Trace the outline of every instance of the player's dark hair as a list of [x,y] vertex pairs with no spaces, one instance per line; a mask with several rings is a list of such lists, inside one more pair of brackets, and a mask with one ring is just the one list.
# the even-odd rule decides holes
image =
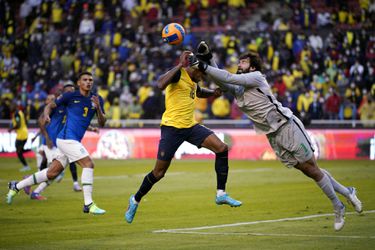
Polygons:
[[85,72],[81,72],[78,76],[78,80],[84,75],[94,76],[92,75],[93,74],[87,71],[83,71]]
[[240,61],[241,59],[245,59],[249,58],[250,62],[250,67],[252,67],[256,69],[256,71],[258,71],[262,72],[263,68],[263,64],[261,59],[258,53],[256,52],[250,51],[248,52],[243,54],[239,57]]

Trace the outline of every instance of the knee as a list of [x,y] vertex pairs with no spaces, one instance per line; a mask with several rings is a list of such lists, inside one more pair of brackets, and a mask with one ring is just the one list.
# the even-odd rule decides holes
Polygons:
[[154,170],[153,173],[154,177],[158,180],[162,179],[165,175],[166,171],[164,170]]
[[316,181],[320,181],[323,177],[324,173],[323,175],[323,172],[319,169],[320,168],[314,165],[311,165],[306,168],[304,173],[309,177],[315,180]]
[[56,169],[49,168],[47,172],[47,178],[50,180],[52,180],[56,178],[60,172],[61,171],[57,171]]
[[222,142],[219,146],[217,154],[218,153],[222,153],[226,151],[228,151],[228,149],[229,149],[227,144]]

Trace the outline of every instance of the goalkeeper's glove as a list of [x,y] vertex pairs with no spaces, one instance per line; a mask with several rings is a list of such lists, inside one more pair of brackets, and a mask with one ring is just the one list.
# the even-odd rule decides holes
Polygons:
[[212,58],[213,57],[210,49],[208,45],[205,41],[201,41],[198,45],[197,47],[197,51],[196,56],[199,60],[203,61],[208,64],[210,63],[210,61]]
[[207,63],[204,62],[197,59],[197,57],[192,53],[191,53],[188,58],[189,63],[189,67],[200,70],[201,72],[205,72],[205,70],[206,70],[208,66]]

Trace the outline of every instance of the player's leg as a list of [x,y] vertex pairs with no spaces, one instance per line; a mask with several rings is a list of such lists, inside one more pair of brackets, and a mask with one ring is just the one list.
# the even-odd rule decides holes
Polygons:
[[[54,160],[58,158],[61,153],[56,147],[49,148],[48,146],[44,145],[43,148],[43,152],[46,163],[45,166],[50,166],[53,161]],[[47,198],[41,195],[42,192],[51,184],[52,184],[53,180],[49,180],[39,184],[37,188],[33,190],[33,191],[30,196],[31,199],[36,200],[46,200]],[[58,175],[52,179],[56,180],[57,177],[63,173],[63,170],[59,173],[56,171],[51,170],[54,171],[50,173],[51,177],[55,176],[56,174]],[[66,161],[66,157],[62,157],[62,164],[61,164],[64,168]]]
[[102,209],[99,208],[94,202],[92,198],[93,187],[94,173],[94,163],[90,157],[88,156],[87,156],[83,158],[77,161],[77,162],[82,168],[81,182],[82,184],[83,189],[84,203],[83,212],[86,213],[90,213],[96,215],[103,215],[106,211]]
[[125,214],[125,219],[128,223],[132,223],[133,220],[138,207],[138,203],[141,201],[142,197],[148,193],[156,182],[163,178],[170,165],[172,159],[175,153],[178,148],[183,142],[185,137],[183,134],[182,130],[177,129],[172,127],[162,126],[161,129],[161,138],[159,142],[157,160],[155,164],[154,168],[150,173],[145,176],[141,185],[139,189],[135,195],[131,195],[129,199],[129,203],[128,208]]
[[189,142],[200,147],[204,147],[214,152],[216,156],[215,159],[215,170],[217,178],[217,188],[216,203],[219,205],[226,204],[235,207],[241,206],[242,202],[236,200],[232,198],[225,192],[226,188],[226,184],[227,180],[229,167],[228,160],[228,146],[223,142],[209,129],[201,125],[197,125],[193,127],[193,131],[188,139]]
[[83,191],[82,190],[82,189],[78,182],[77,168],[75,163],[73,162],[74,163],[70,163],[70,170],[73,182],[73,190],[77,192]]
[[84,204],[83,211],[85,213],[90,213],[96,215],[103,215],[106,211],[97,207],[92,198],[93,187],[94,173],[94,163],[90,157],[88,152],[85,148],[80,142],[73,140],[67,140],[57,139],[56,143],[58,148],[69,160],[69,162],[77,162],[82,168],[81,182],[83,187]]
[[9,190],[7,196],[7,204],[11,204],[15,195],[22,189],[28,186],[30,186],[38,184],[49,180],[53,180],[60,172],[64,170],[64,168],[60,161],[56,160],[54,160],[51,164],[49,168],[45,169],[44,169],[33,174],[19,182],[15,181],[11,181],[9,184]]
[[18,159],[19,159],[23,166],[20,170],[21,171],[27,171],[31,169],[28,165],[25,159],[23,154],[24,152],[24,146],[26,142],[26,140],[16,140],[15,145],[16,147],[16,151]]
[[345,210],[345,205],[341,202],[336,194],[330,179],[328,175],[327,175],[322,171],[320,169],[317,165],[314,156],[311,159],[303,163],[300,163],[294,167],[300,170],[307,176],[315,180],[317,184],[321,189],[326,196],[331,200],[336,215],[334,227],[337,232],[343,228],[345,222],[344,218]]
[[345,207],[336,194],[329,177],[325,173],[321,171],[317,164],[313,153],[313,149],[310,138],[307,133],[301,121],[298,118],[294,117],[292,119],[277,131],[275,135],[268,135],[268,138],[272,147],[274,148],[276,155],[280,158],[282,162],[288,166],[293,166],[298,169],[306,175],[314,180],[323,192],[331,201],[336,215],[334,226],[335,230],[341,230],[344,225],[345,221],[344,219]]
[[362,207],[362,203],[358,198],[356,195],[356,188],[352,187],[346,187],[344,186],[335,179],[334,178],[327,170],[321,168],[321,171],[325,173],[330,179],[332,185],[335,191],[346,197],[348,201],[354,208],[356,212],[361,213],[363,209]]

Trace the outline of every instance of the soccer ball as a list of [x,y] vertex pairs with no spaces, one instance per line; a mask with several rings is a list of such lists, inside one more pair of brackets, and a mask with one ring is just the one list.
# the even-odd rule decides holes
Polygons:
[[171,45],[177,45],[183,42],[185,35],[185,31],[182,25],[181,25],[177,23],[170,23],[163,28],[162,32],[162,36],[163,42],[167,43]]

